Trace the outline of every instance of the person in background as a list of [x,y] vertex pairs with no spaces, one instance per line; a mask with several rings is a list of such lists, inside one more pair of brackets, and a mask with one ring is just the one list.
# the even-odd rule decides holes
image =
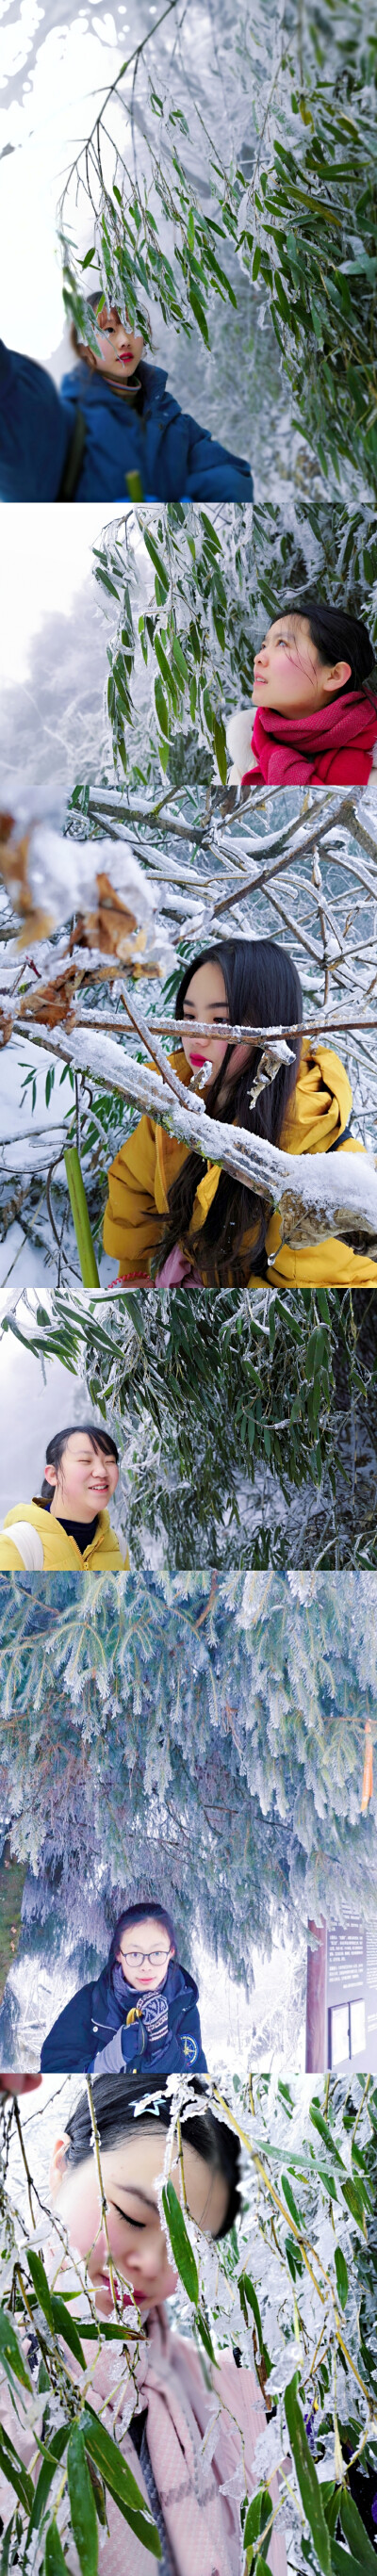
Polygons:
[[122,1556],[116,1534],[112,1529],[107,1506],[116,1489],[119,1475],[117,1444],[105,1430],[90,1422],[78,1428],[71,1426],[54,1435],[47,1446],[45,1472],[40,1495],[30,1503],[13,1506],[6,1516],[0,1536],[0,1572],[14,1570],[50,1571],[57,1569],[85,1569],[100,1573],[105,1570],[117,1572],[129,1567],[129,1552]]
[[[187,1033],[170,1059],[183,1084],[202,1090],[208,1118],[208,1156],[182,1142],[147,1114],[120,1148],[110,1168],[103,1234],[105,1249],[119,1259],[119,1285],[135,1278],[147,1284],[152,1276],[170,1288],[185,1279],[192,1288],[256,1284],[265,1277],[271,1285],[377,1286],[377,1262],[331,1234],[306,1248],[281,1244],[279,1209],[272,1211],[261,1195],[220,1168],[210,1153],[211,1117],[239,1127],[284,1149],[288,1155],[333,1153],[346,1146],[348,1151],[362,1153],[362,1145],[351,1132],[352,1093],[348,1077],[335,1049],[314,1039],[290,1036],[291,1058],[280,1064],[273,1078],[252,1098],[262,1051],[251,1042],[228,1043],[222,1026],[293,1027],[303,1020],[303,999],[299,975],[288,951],[270,939],[223,940],[197,955],[185,969],[176,998],[176,1018],[187,1020]],[[218,1036],[199,1039],[189,1028],[195,1020],[217,1024]],[[174,1097],[169,1095],[172,1124],[174,1120]]]
[[116,1923],[107,1962],[99,1978],[80,1989],[63,2010],[43,2044],[41,2054],[42,2072],[69,2070],[93,2073],[146,2070],[176,2071],[207,2071],[202,2047],[196,1982],[178,1960],[176,1936],[170,1914],[160,1904],[140,1903],[124,1910]]
[[377,682],[373,692],[370,683],[375,666],[374,649],[365,623],[315,596],[293,601],[274,618],[255,656],[252,708],[235,710],[227,725],[227,742],[233,763],[227,784],[280,785],[323,781],[333,785],[366,784],[377,761]]
[[[169,2321],[168,2304],[177,2294],[178,2276],[161,2220],[158,2201],[171,2118],[171,2105],[153,2076],[148,2082],[149,2107],[143,2111],[144,2076],[136,2085],[107,2074],[94,2083],[93,2094],[106,2202],[106,2228],[102,2216],[89,2099],[82,2093],[54,2145],[50,2178],[52,2211],[67,2230],[69,2252],[63,2256],[53,2227],[46,2265],[61,2293],[79,2289],[73,2254],[85,2260],[87,2280],[101,2325],[114,2315],[109,2256],[112,2261],[117,2313],[125,2329],[114,2374],[114,2344],[104,2343],[97,2357],[82,2328],[86,2367],[91,2363],[90,2403],[119,2444],[122,2458],[137,2480],[141,2506],[151,2514],[159,2532],[161,2576],[239,2576],[243,2562],[240,2503],[258,2488],[261,2478],[255,2454],[266,2430],[266,2409],[252,2358],[248,2367],[238,2367],[230,2343],[209,2363],[186,2331],[182,2337]],[[239,2140],[225,2118],[213,2114],[203,2086],[194,2080],[192,2105],[182,2119],[182,2161],[177,2138],[173,2136],[170,2174],[178,2199],[206,2243],[222,2241],[237,2222],[241,2205]],[[102,2576],[142,2576],[150,2561],[143,2541],[123,2518],[115,2499],[106,2491],[106,2528],[100,2538]],[[5,2390],[6,2432],[36,2481],[39,2464],[34,2430],[24,2431],[15,2402]],[[279,2492],[276,2475],[268,2479],[274,2523],[267,2550],[271,2576],[286,2576],[285,2539],[278,2521]],[[5,2525],[14,2510],[14,2492],[1,2474],[0,2507]],[[134,2411],[128,2421],[130,2377],[127,2356],[127,2326],[133,2329],[132,2356]],[[26,2357],[37,2388],[39,2359],[26,2335]],[[81,2369],[69,2353],[70,2374],[80,2393]],[[46,2397],[42,2394],[40,2434]]]
[[167,388],[166,372],[143,359],[143,338],[122,322],[115,308],[107,309],[99,289],[86,300],[95,320],[98,311],[95,349],[72,329],[71,338],[78,364],[64,376],[59,392],[45,368],[0,343],[0,501],[51,500],[77,502],[100,499],[121,505],[137,480],[137,500],[220,500],[251,501],[254,492],[249,462],[230,453],[186,412]]

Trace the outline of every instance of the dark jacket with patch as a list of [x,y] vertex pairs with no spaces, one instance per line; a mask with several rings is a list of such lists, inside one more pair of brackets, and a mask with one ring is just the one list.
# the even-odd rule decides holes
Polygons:
[[[208,2072],[202,2047],[198,2003],[198,1988],[189,1973],[174,1960],[169,1965],[164,1990],[168,2007],[168,2031],[159,2050],[141,2017],[129,2023],[126,2017],[117,2029],[114,2023],[108,1965],[97,1980],[85,1986],[74,1995],[58,2018],[43,2044],[41,2055],[42,2072],[92,2072],[101,2051],[111,2048],[114,2071],[121,2071],[122,2064],[128,2073],[137,2073],[142,2067],[157,2072],[187,2071]],[[137,2005],[137,1991],[132,1996],[131,2010]]]
[[[36,362],[0,344],[0,498],[4,501],[54,500],[67,497],[78,502],[98,499],[118,504],[127,499],[129,475],[139,475],[143,500],[252,500],[253,487],[249,464],[226,450],[188,414],[181,411],[175,396],[167,390],[166,373],[142,360],[138,372],[141,388],[140,402],[133,406],[83,360],[63,378],[59,392],[48,372]],[[73,442],[80,414],[82,425],[82,451],[74,489],[63,490]]]

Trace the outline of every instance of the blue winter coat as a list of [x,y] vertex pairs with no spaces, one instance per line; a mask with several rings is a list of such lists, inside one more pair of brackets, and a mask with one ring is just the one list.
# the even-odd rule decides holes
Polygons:
[[184,413],[166,386],[166,373],[142,361],[138,371],[142,389],[142,409],[128,405],[102,376],[82,362],[63,378],[60,393],[46,370],[29,358],[9,350],[0,342],[0,500],[5,501],[45,501],[59,499],[78,411],[83,415],[86,430],[85,447],[73,496],[75,503],[100,499],[119,506],[127,497],[127,476],[135,471],[140,477],[143,500],[227,500],[244,502],[253,498],[253,487],[249,464],[227,452],[188,413]]
[[[160,2071],[158,2047],[150,2045],[142,2019],[128,2025],[126,2020],[120,2030],[114,2029],[114,2017],[109,2008],[109,1970],[107,1965],[98,1980],[85,1986],[74,1995],[58,2018],[43,2044],[41,2055],[41,2071],[46,2072],[92,2072],[99,2052],[115,2042],[114,2071],[120,2071],[122,2062],[127,2073],[136,2074],[140,2069]],[[202,2049],[197,1986],[187,1971],[174,1961],[169,1964],[166,1988],[168,1999],[168,2043],[164,2043],[162,2055],[162,2071],[207,2072],[206,2060]]]

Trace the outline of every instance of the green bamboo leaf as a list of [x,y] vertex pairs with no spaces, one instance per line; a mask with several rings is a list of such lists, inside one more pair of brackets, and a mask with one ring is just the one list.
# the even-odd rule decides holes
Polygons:
[[0,2357],[8,2378],[12,2375],[28,2390],[32,2391],[32,2383],[27,2369],[19,2340],[12,2321],[7,2311],[0,2305]]
[[69,2348],[81,2367],[85,2370],[85,2356],[76,2323],[67,2304],[62,2296],[53,2292],[51,2302],[54,2331],[63,2337]]
[[281,2183],[284,2194],[291,2217],[299,2230],[303,2230],[303,2223],[294,2197],[289,2179],[283,2172],[281,2178]]
[[247,2273],[242,2273],[239,2279],[238,2284],[241,2303],[247,2322],[247,2309],[245,2301],[252,2311],[257,2328],[260,2354],[264,2361],[266,2372],[269,2376],[272,2366],[271,2361],[263,2339],[262,2324],[258,2300],[254,2285]]
[[46,2532],[44,2561],[46,2576],[67,2576],[67,2564],[64,2554],[56,2521],[54,2517]]
[[169,579],[163,559],[150,532],[149,528],[143,526],[143,537],[145,546],[164,589],[165,597],[169,589]]
[[83,2576],[97,2576],[98,2560],[98,2525],[94,2498],[85,2455],[84,2437],[80,2426],[75,2425],[70,2435],[67,2453],[67,2472],[72,2528]]
[[70,2426],[69,2422],[59,2428],[51,2438],[47,2455],[43,2458],[36,2486],[33,2494],[31,2511],[25,2546],[26,2552],[34,2529],[39,2529],[47,2499],[56,2469],[58,2463],[62,2457],[69,2438]]
[[340,2305],[343,2311],[347,2301],[349,2283],[347,2266],[344,2255],[340,2247],[336,2245],[335,2252],[335,2266],[338,2294]]
[[154,634],[154,650],[161,674],[169,695],[173,700],[173,704],[176,704],[175,690],[175,686],[168,659],[158,632]]
[[154,693],[157,717],[163,734],[167,740],[169,737],[169,717],[168,710],[160,676],[157,675],[154,682]]
[[227,749],[225,729],[222,719],[215,716],[213,727],[213,737],[217,763],[221,782],[225,784],[227,777]]
[[313,2458],[308,2443],[303,2415],[298,2398],[298,2373],[297,2371],[285,2390],[285,2409],[289,2438],[305,2515],[309,2525],[323,2576],[331,2576],[331,2561],[330,2538],[322,2504],[321,2491]]
[[199,2287],[197,2265],[186,2227],[182,2209],[173,2184],[170,2179],[162,2192],[164,2212],[168,2227],[174,2258],[179,2275],[190,2299],[197,2307]]
[[244,2548],[252,2548],[266,2528],[271,2519],[272,2513],[272,2506],[271,2495],[268,2487],[261,2485],[249,2503],[243,2533]]
[[123,2516],[147,2549],[159,2559],[162,2554],[161,2545],[155,2524],[134,2477],[112,2437],[90,2407],[86,2406],[82,2424],[86,2447],[99,2469],[105,2484],[116,2501]]
[[33,2481],[24,2467],[15,2450],[13,2444],[4,2427],[0,2427],[0,2465],[4,2476],[14,2488],[20,2502],[29,2514],[33,2499]]
[[190,684],[190,671],[178,637],[175,633],[172,640],[172,647],[173,657],[178,671],[186,684]]
[[212,2364],[216,2364],[216,2358],[209,2329],[206,2320],[200,2312],[198,2312],[197,2319],[197,2330],[206,2352],[209,2359]]
[[188,300],[190,304],[205,344],[209,349],[210,345],[208,329],[205,311],[196,290],[191,283],[188,293]]
[[40,2306],[47,2320],[49,2327],[53,2331],[53,2316],[51,2294],[49,2285],[42,2258],[32,2248],[28,2248],[27,2259],[35,2292]]
[[332,2156],[344,2172],[343,2160],[337,2147],[328,2123],[324,2118],[315,2103],[311,2103],[310,2108],[309,2115],[312,2122]]
[[[365,2561],[355,2557],[354,2553],[350,2553],[343,2545],[333,2538],[331,2542],[331,2562],[332,2576],[365,2576]],[[376,2568],[376,2561],[373,2562]]]
[[342,2487],[340,2497],[340,2516],[343,2529],[350,2549],[363,2565],[376,2575],[376,2554],[357,2507],[356,2503],[347,2487]]

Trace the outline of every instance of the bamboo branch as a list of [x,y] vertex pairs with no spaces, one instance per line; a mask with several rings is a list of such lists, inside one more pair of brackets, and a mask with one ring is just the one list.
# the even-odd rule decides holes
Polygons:
[[[257,1136],[209,1117],[202,1097],[188,1098],[184,1084],[174,1102],[174,1135],[202,1154],[204,1164],[216,1163],[280,1213],[280,1243],[309,1247],[332,1234],[340,1237],[355,1232],[371,1237],[371,1255],[377,1254],[377,1173],[367,1155],[356,1156],[344,1149],[339,1159],[327,1154],[292,1156]],[[82,1031],[57,1027],[48,1036],[51,1051],[78,1071],[103,1084],[153,1117],[172,1133],[172,1111],[164,1077],[123,1054],[113,1040],[92,1034],[89,1043]],[[46,1029],[37,1022],[33,1029],[33,1043],[46,1048]]]

